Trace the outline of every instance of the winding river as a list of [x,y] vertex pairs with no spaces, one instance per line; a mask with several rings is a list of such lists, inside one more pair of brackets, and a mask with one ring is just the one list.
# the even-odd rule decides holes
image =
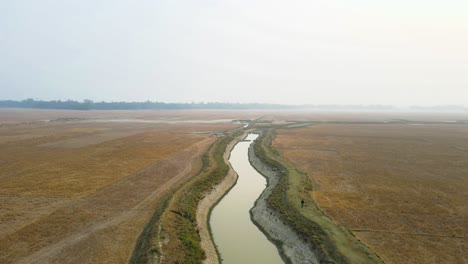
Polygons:
[[250,263],[254,264],[263,263],[275,264],[276,263],[283,263],[277,249],[257,227],[251,220],[249,211],[264,189],[266,185],[266,179],[261,175],[251,166],[248,156],[248,151],[249,147],[259,134],[249,134],[244,141],[239,142],[233,149],[229,160],[233,169],[236,171],[239,177],[237,183],[212,211],[210,220],[210,224],[213,235],[214,241],[217,246],[223,262],[227,264]]

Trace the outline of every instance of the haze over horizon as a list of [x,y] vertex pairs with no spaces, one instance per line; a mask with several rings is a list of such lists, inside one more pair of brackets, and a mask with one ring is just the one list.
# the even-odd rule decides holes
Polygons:
[[401,0],[379,3],[370,0],[346,1],[339,0],[295,1],[149,1],[102,0],[98,1],[19,0],[0,2],[0,100],[34,98],[46,100],[144,101],[185,102],[222,102],[294,104],[415,105],[468,105],[468,1],[456,0],[443,1]]

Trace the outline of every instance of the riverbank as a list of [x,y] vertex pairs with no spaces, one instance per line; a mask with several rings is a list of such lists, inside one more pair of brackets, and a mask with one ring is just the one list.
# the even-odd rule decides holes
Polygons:
[[[274,129],[265,129],[262,135],[251,149],[250,159],[252,164],[258,171],[269,179],[269,189],[261,198],[252,212],[252,218],[277,246],[288,263],[382,263],[381,259],[373,252],[360,243],[347,229],[337,225],[324,214],[316,205],[309,193],[312,189],[312,184],[307,176],[283,160],[271,145],[275,135]],[[306,205],[302,209],[300,203],[304,199]]]
[[263,161],[259,159],[255,153],[254,144],[259,144],[256,142],[249,147],[249,160],[252,166],[261,174],[266,178],[268,183],[266,188],[256,202],[254,207],[250,211],[252,220],[278,248],[282,258],[287,263],[307,263],[314,264],[319,263],[318,259],[310,249],[309,245],[302,240],[293,229],[282,221],[278,212],[268,207],[267,203],[267,199],[271,194],[273,190],[277,185],[281,175],[270,167],[266,165]]
[[[199,203],[197,209],[196,219],[201,241],[201,246],[205,253],[206,257],[203,261],[204,264],[215,264],[219,263],[219,255],[213,241],[210,229],[209,222],[210,215],[213,208],[228,192],[236,183],[238,176],[236,172],[229,165],[229,170],[225,178],[210,191],[206,193],[203,199]],[[226,164],[229,164],[229,157],[231,152],[234,147],[241,139],[245,137],[247,133],[243,133],[243,134],[232,140],[227,146],[222,158]]]
[[202,164],[198,174],[177,190],[167,204],[163,212],[157,220],[153,223],[145,239],[144,248],[139,250],[140,253],[133,259],[138,261],[134,263],[202,263],[209,255],[210,259],[215,259],[213,251],[205,251],[202,247],[202,240],[206,243],[207,237],[201,238],[197,221],[197,212],[199,201],[217,185],[222,182],[230,170],[224,159],[226,148],[245,132],[241,129],[237,129],[232,131],[224,137],[217,139],[215,143],[206,151],[201,160]]

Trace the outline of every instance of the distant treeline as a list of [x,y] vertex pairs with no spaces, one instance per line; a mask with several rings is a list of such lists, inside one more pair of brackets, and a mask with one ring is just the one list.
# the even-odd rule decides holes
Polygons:
[[204,103],[170,103],[146,101],[142,102],[95,102],[91,100],[85,100],[81,102],[72,100],[61,101],[61,100],[46,101],[40,100],[29,99],[21,101],[7,100],[0,101],[0,108],[24,108],[47,109],[87,110],[166,110],[189,109],[280,109],[291,108],[285,105],[268,104],[250,103],[246,104],[234,103],[220,103],[216,102]]
[[317,109],[370,110],[391,110],[396,109],[392,106],[380,105],[294,105],[272,104],[250,103],[222,103],[218,102],[200,103],[170,103],[146,101],[144,102],[95,102],[91,100],[83,100],[82,102],[71,100],[67,100],[63,101],[59,100],[48,101],[29,99],[20,101],[10,100],[0,100],[0,108],[22,108],[45,109],[87,110],[170,110],[193,109],[235,109],[239,110],[244,109]]

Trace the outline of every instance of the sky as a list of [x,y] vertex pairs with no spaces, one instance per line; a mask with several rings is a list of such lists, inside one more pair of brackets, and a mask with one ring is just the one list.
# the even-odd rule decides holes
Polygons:
[[468,106],[468,0],[399,0],[387,1],[365,0],[292,0],[288,1],[266,0],[222,0],[140,0],[136,1],[110,0],[12,0],[0,2],[0,99],[22,100],[28,98],[47,100],[143,101],[186,102],[250,102],[292,104],[332,104],[439,105],[455,104]]

